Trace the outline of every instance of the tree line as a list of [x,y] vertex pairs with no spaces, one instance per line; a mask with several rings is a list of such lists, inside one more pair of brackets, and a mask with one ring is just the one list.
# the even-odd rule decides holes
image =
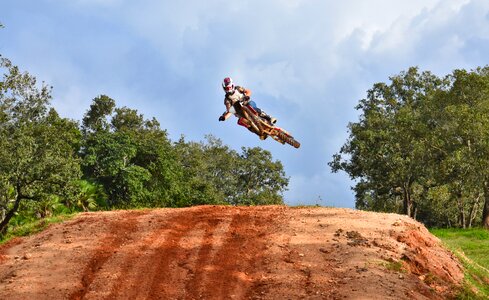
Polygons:
[[50,104],[52,88],[43,84],[39,88],[35,78],[26,72],[22,72],[7,59],[0,56],[0,66],[3,76],[0,82],[0,234],[5,233],[9,225],[16,224],[29,220],[47,217],[57,213],[101,209],[147,207],[180,207],[204,204],[258,205],[267,204],[283,204],[282,193],[287,189],[288,181],[281,162],[274,161],[270,152],[259,148],[243,148],[238,152],[230,148],[213,136],[207,136],[205,141],[199,142],[188,141],[183,137],[174,143],[156,119],[147,119],[135,109],[116,106],[115,100],[105,95],[95,97],[80,123],[60,116]]
[[344,171],[355,181],[356,208],[368,210],[402,213],[419,220],[430,226],[443,227],[470,227],[481,224],[489,229],[489,67],[480,67],[474,70],[456,70],[443,77],[436,76],[429,71],[421,72],[415,66],[390,78],[388,83],[377,83],[368,91],[365,99],[360,100],[356,109],[360,111],[359,121],[348,124],[349,138],[329,163],[333,172]]

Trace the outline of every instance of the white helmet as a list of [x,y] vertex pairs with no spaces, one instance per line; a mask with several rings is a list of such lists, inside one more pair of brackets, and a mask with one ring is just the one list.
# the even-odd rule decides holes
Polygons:
[[225,92],[228,93],[233,93],[235,89],[235,86],[232,79],[230,77],[226,77],[223,81],[222,86]]

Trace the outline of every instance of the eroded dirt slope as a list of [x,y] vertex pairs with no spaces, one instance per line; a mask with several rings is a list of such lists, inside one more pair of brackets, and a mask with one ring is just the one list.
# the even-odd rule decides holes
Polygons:
[[192,208],[84,213],[65,223],[53,225],[41,233],[30,237],[14,240],[0,249],[0,298],[5,299],[301,299],[444,299],[450,296],[463,277],[460,265],[422,225],[404,216],[363,212],[346,209],[320,208],[290,208],[282,206],[251,207],[201,206]]

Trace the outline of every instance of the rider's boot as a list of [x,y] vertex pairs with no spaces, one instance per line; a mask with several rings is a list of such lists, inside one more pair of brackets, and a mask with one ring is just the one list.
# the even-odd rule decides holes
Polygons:
[[277,122],[277,119],[273,117],[272,117],[266,113],[262,110],[260,112],[260,117],[261,117],[268,121],[273,125]]

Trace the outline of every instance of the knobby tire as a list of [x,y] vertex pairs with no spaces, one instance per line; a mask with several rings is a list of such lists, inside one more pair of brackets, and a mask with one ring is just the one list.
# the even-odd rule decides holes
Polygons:
[[278,135],[280,139],[287,143],[288,144],[296,148],[298,148],[300,147],[300,143],[293,138],[286,135],[285,133],[281,132]]

